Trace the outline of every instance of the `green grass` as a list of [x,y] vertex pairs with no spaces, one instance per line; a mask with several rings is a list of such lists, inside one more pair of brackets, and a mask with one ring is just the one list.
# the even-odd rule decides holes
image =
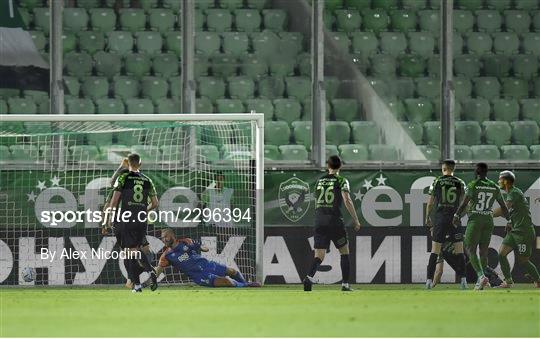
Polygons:
[[141,294],[133,294],[128,290],[116,288],[4,288],[0,290],[0,336],[15,337],[82,337],[143,337],[213,336],[224,337],[266,336],[334,337],[389,336],[448,336],[540,337],[540,292],[523,284],[512,290],[460,291],[453,285],[439,286],[431,291],[422,290],[423,285],[359,285],[354,293],[342,293],[337,286],[316,286],[312,293],[303,292],[299,285],[287,286],[271,286],[258,289],[243,289],[173,288],[162,287],[155,292],[145,291]]

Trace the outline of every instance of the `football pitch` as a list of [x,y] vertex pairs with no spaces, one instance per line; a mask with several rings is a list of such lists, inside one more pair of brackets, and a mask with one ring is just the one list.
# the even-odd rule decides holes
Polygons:
[[423,284],[411,285],[356,285],[353,293],[340,292],[339,286],[315,286],[312,292],[303,292],[301,285],[269,286],[258,289],[215,289],[192,287],[161,287],[155,293],[148,290],[134,295],[128,289],[112,288],[5,288],[0,290],[0,336],[9,337],[120,337],[278,337],[357,337],[402,336],[517,337],[540,337],[540,291],[532,289],[532,285],[520,285],[511,290],[459,291],[456,285],[441,285],[430,291],[423,290]]

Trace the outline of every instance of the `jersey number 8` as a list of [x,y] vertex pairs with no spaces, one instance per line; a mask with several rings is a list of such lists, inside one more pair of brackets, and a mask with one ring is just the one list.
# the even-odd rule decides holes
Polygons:
[[138,203],[142,202],[143,198],[143,186],[138,184],[133,186],[135,187],[133,188],[134,192],[133,196],[133,200]]

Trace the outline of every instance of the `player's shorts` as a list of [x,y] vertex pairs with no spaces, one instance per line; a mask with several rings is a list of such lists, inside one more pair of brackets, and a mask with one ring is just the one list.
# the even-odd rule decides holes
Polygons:
[[133,248],[141,246],[145,246],[149,244],[146,238],[147,231],[147,227],[146,223],[118,223],[115,227],[115,236],[117,231],[117,238],[120,242],[120,248]]
[[226,266],[216,262],[212,261],[208,261],[204,267],[202,267],[202,271],[192,274],[190,274],[190,277],[197,285],[210,287],[214,287],[214,282],[216,278],[224,277],[226,276],[227,268]]
[[323,249],[328,250],[331,242],[333,242],[336,248],[340,248],[348,244],[346,228],[343,226],[339,226],[335,227],[315,227],[314,244],[314,249]]
[[535,232],[534,228],[531,227],[524,230],[514,231],[509,232],[505,237],[501,243],[514,249],[515,252],[521,256],[528,257],[532,256],[532,251],[536,238]]
[[470,215],[465,233],[465,245],[468,247],[475,247],[478,245],[489,245],[493,231],[494,227],[493,218],[491,215],[484,215],[474,214]]
[[433,228],[432,241],[437,242],[442,244],[447,241],[452,243],[459,242],[463,241],[463,235],[461,226],[455,227],[453,223],[453,215],[441,215],[439,216],[435,215],[433,224]]

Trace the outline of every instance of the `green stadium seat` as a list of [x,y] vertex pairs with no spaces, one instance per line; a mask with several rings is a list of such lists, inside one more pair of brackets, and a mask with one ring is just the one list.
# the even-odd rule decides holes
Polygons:
[[195,1],[195,8],[200,9],[216,8],[215,7],[215,0],[197,0],[199,1]]
[[424,123],[424,130],[425,140],[428,145],[437,146],[441,145],[440,144],[441,136],[441,125],[439,121],[428,121]]
[[498,11],[494,10],[477,10],[476,13],[476,18],[477,28],[479,32],[488,32],[486,33],[500,32],[502,24],[502,17]]
[[285,89],[285,83],[282,77],[262,77],[258,82],[258,90],[260,98],[270,99],[283,97]]
[[454,72],[456,76],[461,76],[471,78],[480,74],[481,62],[476,56],[472,55],[464,55],[454,58]]
[[151,100],[147,99],[132,98],[126,100],[126,110],[127,114],[153,114],[154,112],[154,107]]
[[326,144],[348,144],[350,141],[350,133],[351,135],[349,123],[344,121],[327,121],[325,125],[326,133]]
[[43,31],[47,36],[49,35],[50,27],[50,22],[51,18],[50,9],[47,7],[36,7],[33,9],[34,17],[34,22],[35,28],[36,30]]
[[[40,103],[39,102],[37,114],[51,114],[50,104],[50,100],[48,98]],[[65,97],[66,99],[66,96]]]
[[233,76],[237,74],[238,63],[235,57],[230,55],[222,54],[217,54],[212,57],[210,62],[212,69],[213,76],[218,77],[227,78],[225,77]]
[[109,8],[92,8],[88,10],[90,15],[90,23],[93,31],[109,32],[115,30],[116,22],[116,15],[113,9]]
[[234,11],[235,19],[235,25],[237,30],[241,32],[255,32],[260,31],[262,20],[259,10],[249,9],[237,9]]
[[405,107],[402,101],[398,99],[394,98],[385,101],[385,103],[388,108],[397,120],[404,120],[405,118]]
[[490,104],[488,100],[484,98],[470,98],[462,101],[462,119],[467,120],[481,122],[488,120],[490,120],[491,108]]
[[349,39],[347,34],[343,32],[329,32],[330,39],[327,40],[334,42],[333,43],[337,49],[340,53],[349,53],[351,42]]
[[472,11],[480,10],[482,7],[482,0],[456,0],[456,6],[457,8]]
[[63,53],[65,54],[70,52],[76,50],[77,44],[77,39],[74,33],[64,32],[62,35]]
[[518,144],[530,146],[530,145],[539,144],[539,140],[540,130],[538,124],[534,121],[515,121],[511,122],[512,130],[512,135],[514,144]]
[[506,30],[510,32],[521,33],[529,32],[529,28],[531,24],[531,18],[526,11],[518,10],[508,10],[504,12],[505,18],[505,22]]
[[463,145],[455,145],[454,148],[454,156],[456,160],[461,161],[468,161],[472,160],[473,157],[472,152],[469,146]]
[[74,76],[79,78],[90,75],[92,71],[92,66],[93,62],[91,56],[87,53],[83,52],[79,53],[75,52],[71,52],[64,56],[64,67],[68,75]]
[[408,10],[395,10],[390,12],[391,23],[394,31],[411,32],[416,30],[417,22],[416,13],[412,11]]
[[48,40],[45,36],[44,32],[40,31],[28,31],[38,51],[43,51],[47,50]]
[[78,33],[78,38],[80,50],[88,53],[92,55],[99,51],[103,51],[105,48],[105,38],[103,33],[98,31],[97,32],[91,31],[82,31]]
[[278,146],[281,145],[288,144],[290,139],[291,131],[288,123],[284,121],[269,121],[265,123],[265,144],[274,145]]
[[264,148],[264,157],[265,161],[277,161],[281,159],[281,154],[280,154],[278,146],[274,145],[265,145]]
[[7,99],[8,99],[12,97],[19,97],[20,95],[20,91],[19,89],[7,88],[0,88],[0,98]]
[[194,25],[195,31],[197,33],[204,30],[204,26],[206,22],[206,17],[204,14],[203,10],[197,9],[195,11]]
[[395,161],[399,160],[399,154],[396,148],[390,145],[378,144],[369,145],[369,150],[370,160],[375,161]]
[[307,161],[308,159],[308,153],[305,146],[301,145],[280,145],[279,149],[281,153],[281,159],[284,161],[296,161],[294,162],[303,161]]
[[519,120],[519,115],[520,107],[518,101],[514,99],[496,98],[492,100],[493,111],[494,115],[494,120],[498,121],[502,121],[509,122]]
[[536,13],[533,17],[533,23],[534,29],[533,31],[538,33],[539,31],[540,33],[540,10],[536,12]]
[[497,10],[501,12],[505,10],[510,9],[512,6],[512,0],[486,0],[486,7],[489,9],[493,9]]
[[153,59],[152,66],[155,76],[162,77],[168,78],[174,76],[178,76],[180,72],[180,61],[176,55],[172,53],[165,53],[161,54],[157,54]]
[[294,76],[295,72],[296,61],[287,54],[280,54],[275,57],[269,60],[269,68],[271,76],[277,76],[281,77],[286,76]]
[[462,37],[461,34],[455,33],[453,34],[452,45],[453,55],[456,56],[463,54],[463,50],[464,42]]
[[221,9],[206,9],[207,21],[207,27],[208,31],[226,32],[231,30],[232,23],[233,19],[231,12],[229,10]]
[[183,86],[182,85],[182,78],[179,76],[173,76],[175,77],[170,77],[168,80],[169,84],[170,92],[172,99],[181,101],[182,97]]
[[326,91],[326,97],[328,100],[332,100],[336,97],[341,83],[339,79],[337,77],[329,76],[325,76],[324,79],[324,87]]
[[240,99],[245,100],[254,97],[255,85],[253,81],[249,77],[243,76],[239,76],[235,77],[230,77],[227,79],[228,83],[229,94],[231,98],[236,99]]
[[404,33],[398,32],[379,32],[380,40],[380,47],[382,53],[387,54],[394,56],[404,53],[407,47],[407,41],[405,37]]
[[481,143],[481,137],[482,133],[481,128],[479,122],[475,121],[455,121],[455,141],[457,145],[475,145]]
[[439,36],[440,34],[441,21],[440,16],[440,10],[423,10],[418,12],[419,20],[419,25],[421,30],[431,32],[435,36]]
[[146,17],[145,13],[143,9],[135,8],[123,8],[119,10],[119,23],[121,30],[130,32],[134,33],[140,31],[144,31],[146,24]]
[[353,53],[359,55],[363,58],[366,59],[371,56],[376,54],[378,49],[379,43],[377,38],[373,32],[353,32],[352,35],[352,49]]
[[501,149],[501,159],[510,160],[515,160],[522,161],[529,160],[530,158],[530,153],[528,148],[524,145],[506,145],[500,147]]
[[239,8],[242,8],[244,4],[244,1],[242,0],[219,0],[218,2],[218,6],[222,8],[224,8],[232,10]]
[[151,61],[150,56],[143,54],[130,54],[126,55],[124,64],[126,73],[128,76],[135,77],[139,79],[145,76],[150,75],[152,62]]
[[163,40],[160,33],[156,32],[146,31],[141,32],[136,32],[135,35],[137,42],[137,48],[140,53],[146,54],[153,55],[161,53],[163,46]]
[[102,98],[97,100],[96,101],[96,113],[101,114],[124,114],[125,112],[125,107],[121,99],[106,98]]
[[287,21],[288,19],[286,10],[280,9],[262,9],[263,19],[265,29],[273,31],[278,32],[284,31],[287,25]]
[[503,77],[507,77],[509,74],[512,67],[510,59],[508,56],[500,55],[487,55],[483,57],[483,66],[486,76],[499,77],[497,78]]
[[225,96],[225,83],[222,78],[210,77],[199,77],[198,82],[198,91],[200,96],[205,96],[209,98],[213,101],[217,99]]
[[305,145],[303,146],[308,147],[311,145],[312,137],[312,125],[311,121],[295,121],[292,122],[294,141],[295,139],[296,144]]
[[415,78],[424,75],[427,67],[425,59],[421,57],[413,55],[402,55],[399,59],[399,67],[400,75],[402,76]]
[[125,55],[132,52],[134,43],[133,35],[129,32],[121,31],[113,31],[107,33],[107,47],[108,51],[122,55]]
[[475,19],[472,12],[467,10],[459,10],[455,9],[453,13],[453,30],[462,34],[467,33],[473,31],[473,27],[474,25]]
[[63,19],[63,29],[67,31],[82,31],[87,30],[88,26],[89,18],[88,14],[86,10],[82,8],[72,8],[66,7],[68,8],[64,8],[62,17]]
[[532,54],[538,56],[540,56],[540,33],[536,33],[530,32],[531,33],[526,33],[522,34],[523,40],[523,47],[524,53],[528,54]]
[[114,86],[113,84],[114,91],[114,95],[116,98],[127,99],[134,98],[138,96],[140,91],[140,87],[139,83],[136,78],[125,76],[118,76],[114,78]]
[[23,97],[27,99],[31,99],[33,101],[37,104],[39,104],[44,101],[46,101],[49,97],[49,96],[48,92],[44,91],[34,90],[24,90],[23,93]]
[[20,0],[19,3],[20,6],[27,9],[31,10],[35,8],[43,5],[43,1],[41,0]]
[[336,19],[337,29],[338,31],[351,32],[359,30],[361,23],[362,18],[358,10],[350,9],[345,9],[341,10],[337,10],[334,12]]
[[247,33],[233,32],[226,32],[222,33],[223,41],[223,50],[226,54],[234,56],[243,56],[248,53],[249,45],[249,39]]
[[366,145],[356,144],[345,144],[338,146],[340,156],[345,164],[351,164],[358,163],[369,160],[369,154],[368,149]]
[[484,130],[484,134],[485,140],[487,144],[499,146],[506,145],[510,144],[510,141],[512,133],[510,126],[507,122],[501,121],[486,121],[482,123]]
[[521,107],[521,111],[523,118],[523,120],[532,120],[538,122],[536,123],[540,123],[540,98],[535,98],[537,99],[524,99],[520,100]]
[[518,55],[513,58],[513,64],[514,76],[525,79],[529,79],[534,78],[538,76],[539,63],[537,58],[533,56],[527,55]]
[[220,99],[216,100],[216,113],[241,113],[245,112],[245,108],[241,100],[235,99]]
[[364,30],[369,32],[373,32],[377,33],[383,31],[387,31],[390,24],[390,18],[386,12],[382,9],[366,9],[362,12],[363,18],[363,22]]
[[436,147],[429,145],[419,145],[418,148],[421,151],[428,161],[439,161],[441,158],[441,152],[438,147]]
[[454,78],[454,82],[455,96],[456,100],[461,101],[468,97],[470,97],[472,92],[472,83],[469,78],[463,77],[456,77]]
[[466,43],[469,53],[474,54],[480,56],[491,53],[492,48],[493,46],[493,42],[491,37],[488,33],[478,32],[471,32],[465,35],[466,39]]
[[496,54],[509,55],[517,54],[519,49],[520,44],[519,39],[515,33],[507,32],[499,32],[493,34],[493,50]]
[[423,136],[424,132],[423,128],[423,124],[419,122],[410,122],[402,121],[400,123],[403,129],[409,136],[415,144],[422,144],[423,142]]
[[122,67],[122,60],[120,56],[116,54],[111,53],[107,53],[103,51],[98,51],[94,56],[94,60],[95,68],[97,75],[112,78],[117,75],[119,75]]
[[39,151],[36,145],[28,144],[22,144],[18,145],[12,145],[9,147],[11,152],[11,157],[10,161],[23,162],[34,162],[39,156]]
[[537,78],[534,83],[534,88],[533,93],[534,91],[534,97],[540,98],[540,79]]
[[304,50],[303,46],[304,42],[304,37],[302,33],[298,32],[281,32],[277,35],[281,38],[280,46],[281,50],[280,49],[281,55],[285,55],[293,59]]
[[473,155],[473,159],[476,160],[490,161],[499,160],[500,158],[500,152],[497,146],[493,145],[472,145],[470,147]]
[[212,102],[213,101],[206,97],[201,97],[196,99],[196,105],[195,103],[197,113],[212,113],[214,112],[214,108]]
[[415,54],[424,57],[428,57],[433,55],[435,47],[435,40],[432,35],[428,32],[408,32],[409,40],[409,48],[412,54]]
[[161,154],[160,149],[158,146],[150,145],[134,145],[131,147],[131,151],[138,154],[148,163],[158,163],[161,159]]
[[31,99],[25,98],[20,98],[14,97],[8,99],[9,113],[12,114],[37,114],[37,106],[35,102]]
[[300,101],[304,100],[311,95],[311,79],[307,77],[285,77],[286,89],[287,93],[289,97],[293,97]]
[[75,145],[70,147],[69,148],[69,155],[68,160],[72,162],[87,162],[96,161],[100,160],[100,154],[98,148],[94,145]]
[[64,76],[64,94],[67,95],[78,97],[79,96],[80,88],[80,84],[77,77]]
[[182,110],[180,101],[175,99],[170,99],[166,98],[164,99],[163,99],[158,102],[156,107],[157,109],[156,113],[159,114],[177,114],[181,112]]
[[4,163],[8,162],[11,158],[11,154],[9,150],[9,147],[5,145],[0,145],[0,163]]
[[172,31],[174,32],[169,32],[165,34],[165,46],[166,50],[170,52],[174,52],[178,57],[182,57],[182,33],[177,31]]
[[[311,121],[312,117],[313,110],[312,109],[312,99],[313,98],[309,97],[302,102],[303,110],[302,120],[307,120]],[[331,120],[331,115],[332,110],[329,102],[327,101],[326,100],[325,110],[326,120]]]
[[515,0],[515,6],[517,9],[531,11],[529,10],[533,10],[540,9],[540,5],[537,0]]
[[493,77],[479,77],[473,78],[474,90],[477,98],[479,97],[484,98],[489,100],[500,96],[501,86],[497,78]]
[[388,11],[394,10],[398,8],[398,0],[372,0],[372,8],[376,8],[377,9],[379,8]]
[[540,145],[532,145],[530,146],[531,154],[531,159],[534,160],[540,160]]
[[405,105],[406,109],[406,115],[409,121],[414,122],[418,122],[422,123],[429,120],[433,117],[433,113],[434,109],[432,104],[430,100],[422,98],[409,98],[404,100]]
[[503,97],[520,99],[528,97],[529,91],[529,86],[527,81],[523,79],[515,78],[502,78],[503,92]]
[[160,8],[155,8],[150,10],[149,18],[149,24],[152,30],[164,33],[174,30],[176,19],[174,14],[172,10]]
[[264,113],[264,116],[265,120],[270,120],[273,118],[274,112],[274,108],[271,100],[267,99],[249,99],[245,101],[245,105],[248,113],[249,112],[254,111],[258,113]]
[[401,77],[387,83],[390,91],[390,97],[396,96],[398,99],[402,99],[411,98],[415,96],[415,84],[412,78]]
[[268,7],[269,3],[269,0],[246,0],[246,6],[249,8],[261,10]]
[[422,97],[426,97],[431,99],[435,99],[440,97],[441,88],[440,87],[440,83],[437,79],[429,78],[415,78],[416,85],[416,89],[418,96]]
[[340,98],[331,100],[332,112],[333,110],[336,120],[349,121],[355,121],[358,117],[359,108],[358,101],[355,99]]
[[344,3],[345,7],[349,8],[353,8],[361,10],[365,9],[369,9],[371,5],[371,0],[344,0]]
[[141,95],[145,98],[151,99],[155,104],[161,100],[166,97],[168,92],[169,88],[168,82],[163,78],[151,76],[147,76],[142,78],[141,83]]
[[219,34],[214,32],[196,32],[195,39],[195,47],[196,53],[201,54],[205,56],[210,56],[214,54],[219,52],[221,45],[221,39]]
[[403,8],[404,8],[416,11],[428,8],[428,0],[402,0],[402,4]]
[[93,99],[94,100],[108,96],[109,88],[109,84],[106,77],[96,77],[92,76],[90,77],[85,77],[82,82],[82,88],[81,86],[82,92],[84,97]]
[[279,120],[282,120],[291,123],[294,121],[299,120],[301,116],[302,110],[301,104],[298,100],[289,98],[285,99],[277,99],[273,100],[275,117]]
[[363,145],[372,144],[376,144],[380,142],[381,138],[380,130],[376,123],[372,121],[354,121],[350,123],[352,134],[352,139],[355,144],[365,144]]
[[66,113],[69,114],[94,114],[95,112],[95,108],[94,104],[90,98],[78,99],[80,98],[72,98],[74,99],[69,99],[65,100],[66,102]]
[[245,75],[255,80],[257,80],[268,75],[268,64],[264,60],[260,59],[257,55],[253,54],[247,54],[241,58],[240,65],[241,74]]

